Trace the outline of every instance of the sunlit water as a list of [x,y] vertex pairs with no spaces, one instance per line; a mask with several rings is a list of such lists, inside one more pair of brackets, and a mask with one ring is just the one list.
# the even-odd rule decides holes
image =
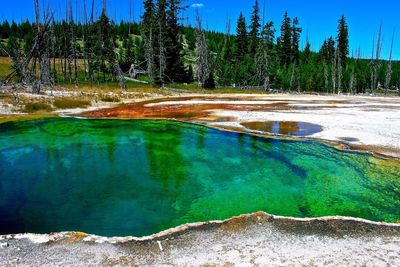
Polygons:
[[275,139],[266,139],[244,134],[226,132],[189,124],[167,121],[136,120],[132,121],[102,120],[47,119],[41,120],[0,124],[0,233],[79,231],[107,236],[143,236],[185,223],[229,218],[233,216],[262,210],[275,215],[302,217],[316,217],[330,215],[344,215],[379,221],[394,222],[400,220],[400,167],[398,162],[386,161],[366,154],[342,152],[316,142],[286,141]]

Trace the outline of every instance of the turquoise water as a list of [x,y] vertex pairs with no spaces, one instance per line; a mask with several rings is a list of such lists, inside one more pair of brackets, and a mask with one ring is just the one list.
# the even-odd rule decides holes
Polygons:
[[317,217],[329,215],[340,215],[357,217],[378,221],[394,222],[400,220],[400,162],[382,160],[367,154],[342,152],[317,142],[304,141],[285,141],[277,139],[266,139],[244,134],[226,132],[195,125],[170,121],[134,120],[82,120],[61,118],[7,123],[0,124],[0,233],[79,231],[107,236],[143,236],[185,223],[229,218],[233,216],[262,210],[271,214],[300,217]]

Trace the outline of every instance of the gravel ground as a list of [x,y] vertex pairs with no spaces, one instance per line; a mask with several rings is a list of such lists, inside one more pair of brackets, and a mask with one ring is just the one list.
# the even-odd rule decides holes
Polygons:
[[62,233],[46,236],[25,235],[10,237],[3,236],[0,240],[0,265],[5,266],[130,266],[134,265],[161,266],[317,266],[400,266],[400,225],[372,223],[348,218],[303,219],[297,220],[289,218],[275,217],[262,213],[256,213],[221,222],[195,224],[184,226],[154,236],[139,239],[133,238],[104,238],[77,233]]

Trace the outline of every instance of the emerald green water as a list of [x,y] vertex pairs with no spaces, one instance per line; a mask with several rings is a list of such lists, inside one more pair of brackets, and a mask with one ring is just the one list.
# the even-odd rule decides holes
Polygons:
[[400,220],[400,167],[398,162],[382,160],[366,154],[342,152],[316,142],[288,141],[261,138],[249,135],[221,131],[199,126],[170,121],[134,120],[130,121],[106,120],[47,119],[23,122],[0,123],[0,234],[27,232],[45,233],[59,231],[80,231],[107,236],[143,236],[185,223],[229,218],[233,216],[262,210],[271,214],[300,217],[317,217],[329,215],[340,215],[357,217],[378,221],[394,222]]

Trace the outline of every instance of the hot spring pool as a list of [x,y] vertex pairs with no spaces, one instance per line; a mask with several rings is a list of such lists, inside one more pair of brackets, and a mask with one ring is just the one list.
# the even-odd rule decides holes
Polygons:
[[351,216],[377,221],[395,222],[400,220],[400,162],[380,159],[368,154],[339,151],[317,142],[305,141],[289,141],[256,137],[251,135],[226,132],[195,125],[163,120],[83,120],[58,118],[4,123],[0,125],[0,234],[28,232],[41,233],[64,231],[79,231],[106,236],[144,236],[185,223],[229,218],[236,215],[258,211],[263,211],[276,215],[300,217],[317,217],[331,215]]

